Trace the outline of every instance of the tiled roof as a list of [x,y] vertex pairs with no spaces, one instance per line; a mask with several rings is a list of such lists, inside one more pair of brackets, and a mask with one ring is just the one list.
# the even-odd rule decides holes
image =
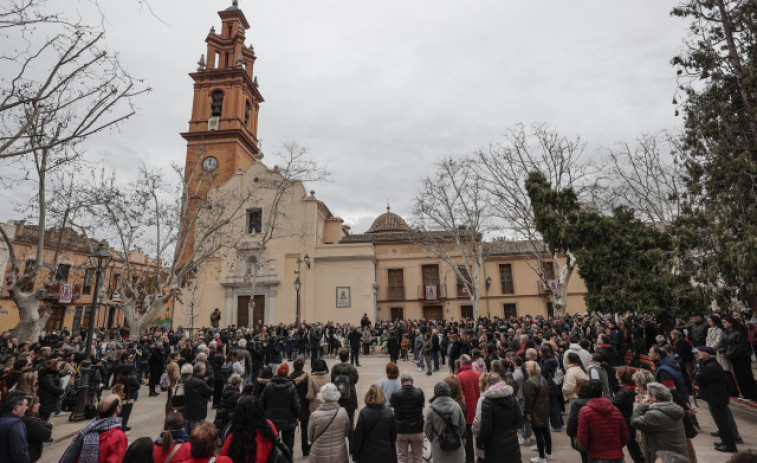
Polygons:
[[400,216],[390,211],[388,206],[387,211],[374,220],[373,224],[366,233],[378,233],[401,232],[413,232],[407,224]]
[[[71,228],[67,227],[63,229],[62,237],[60,234],[60,229],[52,228],[46,230],[45,247],[57,246],[59,241],[62,248],[81,252],[88,253],[97,247],[99,241],[84,237]],[[15,237],[15,240],[32,244],[36,244],[39,234],[39,227],[35,225],[23,225],[23,232]]]
[[542,241],[531,242],[523,240],[525,241],[498,241],[486,243],[486,254],[490,256],[498,256],[522,254],[533,253],[535,250],[539,250],[545,253],[548,252],[547,248]]

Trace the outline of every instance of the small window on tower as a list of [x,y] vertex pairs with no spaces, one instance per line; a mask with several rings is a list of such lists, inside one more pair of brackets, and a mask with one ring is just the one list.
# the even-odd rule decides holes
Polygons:
[[222,113],[223,101],[224,95],[222,91],[218,90],[212,93],[211,109],[211,117],[220,117]]
[[254,208],[247,209],[247,222],[246,229],[247,233],[254,234],[261,233],[262,229],[262,208],[256,207]]
[[244,120],[244,125],[247,126],[249,125],[251,110],[251,109],[249,101],[246,101],[245,105]]

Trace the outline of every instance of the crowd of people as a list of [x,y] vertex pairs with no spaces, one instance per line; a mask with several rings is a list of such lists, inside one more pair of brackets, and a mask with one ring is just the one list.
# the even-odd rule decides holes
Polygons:
[[[420,462],[431,455],[435,463],[519,461],[524,448],[534,452],[532,463],[552,461],[552,433],[565,432],[584,462],[621,462],[625,451],[634,462],[698,462],[692,439],[702,431],[697,420],[696,398],[705,402],[717,428],[715,450],[735,454],[742,439],[729,407],[731,396],[746,401],[757,401],[757,390],[750,359],[757,356],[757,319],[736,310],[691,314],[690,319],[667,320],[643,314],[626,316],[594,314],[547,318],[518,317],[455,321],[451,320],[371,321],[365,315],[358,327],[334,322],[220,327],[218,314],[211,316],[211,327],[195,330],[155,327],[135,338],[125,328],[97,329],[89,341],[84,331],[54,330],[34,342],[20,340],[5,332],[0,339],[0,396],[0,461],[30,462],[39,460],[53,432],[49,417],[71,410],[82,373],[79,364],[90,341],[92,367],[86,401],[89,421],[73,440],[60,462],[246,462],[291,461],[296,431],[300,427],[302,454],[314,463]],[[130,413],[145,381],[150,397],[166,392],[164,430],[154,439],[138,439],[128,445]],[[385,379],[371,385],[363,398],[356,396],[361,354],[388,353]],[[414,385],[413,373],[441,376],[427,404],[425,392]],[[208,422],[208,407],[216,409],[214,422]]]

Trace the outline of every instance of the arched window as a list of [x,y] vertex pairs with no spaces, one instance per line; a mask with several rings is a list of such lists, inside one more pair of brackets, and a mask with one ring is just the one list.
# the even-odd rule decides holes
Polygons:
[[211,117],[220,117],[222,113],[223,101],[224,95],[222,91],[218,90],[212,93],[211,104]]
[[251,111],[251,107],[249,101],[246,101],[245,105],[244,120],[244,124],[247,128],[249,126]]

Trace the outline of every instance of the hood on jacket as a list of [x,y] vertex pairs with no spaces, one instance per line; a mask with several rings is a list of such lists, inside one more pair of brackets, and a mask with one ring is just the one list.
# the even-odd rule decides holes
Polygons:
[[450,397],[446,396],[439,396],[434,399],[432,403],[429,407],[433,408],[437,412],[443,416],[453,412],[457,407],[457,410],[461,410],[459,404],[455,400]]
[[281,375],[275,375],[271,380],[271,384],[274,389],[281,391],[285,390],[293,386],[294,384],[293,380],[287,376]]
[[678,405],[673,402],[665,401],[667,402],[660,402],[654,403],[650,405],[650,409],[658,410],[664,413],[674,420],[677,421],[682,419],[684,415],[684,411],[682,407]]
[[567,353],[568,353],[572,352],[577,354],[583,350],[581,346],[579,344],[571,343],[568,348],[566,352]]
[[495,384],[482,394],[483,397],[492,399],[496,399],[500,398],[509,397],[513,395],[513,388],[504,382],[500,382]]
[[603,415],[610,415],[616,408],[609,399],[605,398],[592,398],[594,399],[589,399],[586,405],[588,407]]

